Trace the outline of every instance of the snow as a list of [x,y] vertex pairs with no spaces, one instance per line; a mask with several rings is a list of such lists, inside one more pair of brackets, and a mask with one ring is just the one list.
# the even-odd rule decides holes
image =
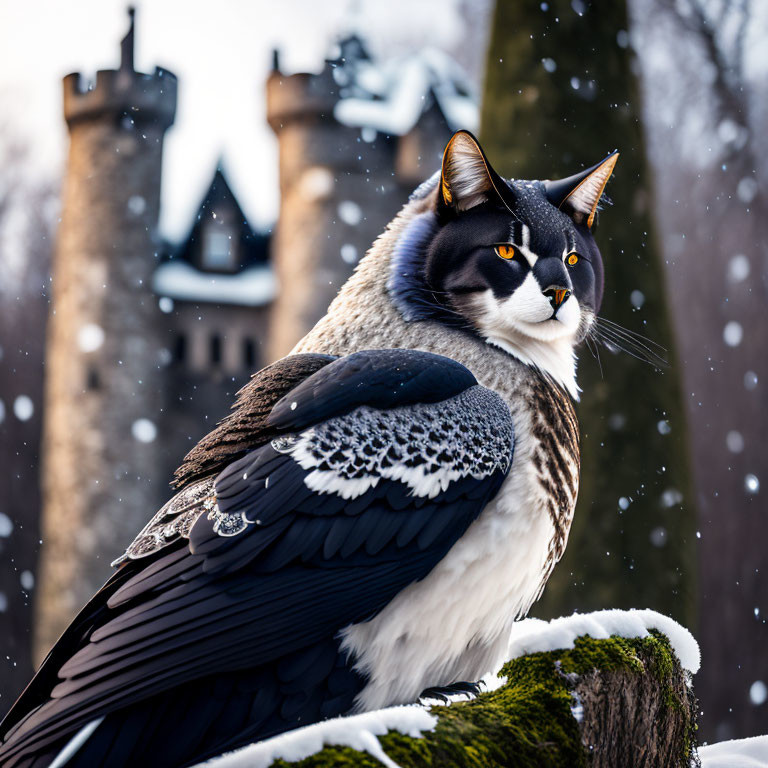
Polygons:
[[319,752],[327,745],[344,746],[368,753],[388,768],[399,768],[382,750],[378,737],[394,730],[416,739],[436,726],[437,718],[420,705],[394,707],[344,718],[336,718],[295,730],[207,761],[202,765],[212,768],[266,768],[278,759],[296,762]]
[[744,448],[744,439],[741,433],[736,430],[730,430],[726,436],[726,446],[731,453],[741,453]]
[[14,401],[13,407],[14,415],[21,421],[28,421],[34,413],[34,405],[31,399],[26,395],[19,395]]
[[577,614],[548,621],[530,618],[516,623],[513,627],[508,652],[508,659],[516,658],[527,654],[573,648],[575,639],[587,635],[595,639],[607,638],[613,635],[628,638],[647,637],[650,629],[656,629],[667,636],[684,669],[696,674],[700,666],[700,651],[697,643],[689,631],[670,618],[653,610],[622,610],[612,609],[585,614]]
[[744,485],[745,483],[745,488],[750,494],[754,494],[758,493],[760,488],[760,484],[759,480],[757,476],[751,473],[750,473],[745,476]]
[[658,548],[665,546],[667,542],[667,531],[665,527],[661,526],[657,526],[650,531],[649,538],[652,545]]
[[362,220],[363,214],[362,210],[358,204],[353,201],[347,200],[339,202],[338,209],[338,214],[342,221],[350,226],[356,226]]
[[752,704],[756,706],[759,706],[765,703],[768,698],[768,688],[762,680],[757,680],[752,683],[749,692],[749,697]]
[[20,583],[23,590],[30,592],[34,588],[35,580],[34,574],[28,570],[23,570],[20,575]]
[[162,312],[167,314],[172,312],[174,308],[173,300],[166,296],[164,296],[159,299],[158,304],[159,308]]
[[358,260],[358,249],[352,244],[347,243],[341,246],[340,253],[343,261],[348,264],[355,264]]
[[752,202],[758,191],[758,184],[753,178],[745,177],[739,181],[737,188],[737,195],[741,201],[748,204]]
[[725,326],[723,332],[723,337],[726,344],[731,347],[735,347],[739,345],[743,338],[743,329],[740,323],[733,321],[729,321]]
[[87,353],[93,352],[99,349],[102,345],[105,338],[105,334],[102,328],[98,324],[88,323],[79,329],[77,335],[77,340],[78,346],[82,352]]
[[307,201],[313,201],[326,199],[332,193],[334,185],[334,176],[328,168],[321,166],[314,166],[307,169],[303,172],[299,182],[299,188],[302,195]]
[[745,254],[736,254],[730,260],[728,266],[728,278],[730,282],[735,283],[741,282],[749,276],[751,270],[749,260]]
[[268,266],[255,266],[249,267],[236,274],[205,273],[182,261],[168,261],[157,268],[153,274],[152,286],[155,294],[173,299],[194,302],[206,302],[247,306],[262,306],[272,301],[277,293],[277,283],[273,270]]
[[683,496],[681,492],[673,488],[665,490],[661,495],[661,502],[663,507],[668,508],[680,503],[683,501]]
[[702,747],[698,751],[701,762],[701,768],[768,768],[768,735],[738,740],[726,741]]
[[6,538],[10,536],[13,530],[14,526],[13,522],[9,516],[5,514],[0,512],[0,538]]
[[542,58],[542,64],[546,72],[550,73],[554,73],[557,69],[557,65],[555,61],[551,58]]
[[128,200],[127,205],[129,212],[134,215],[137,216],[141,215],[146,209],[146,201],[144,197],[140,195],[132,195]]
[[144,443],[151,443],[156,439],[157,433],[157,428],[151,420],[144,418],[140,418],[133,422],[131,429],[133,437],[138,441]]
[[[382,750],[378,737],[394,730],[414,738],[434,729],[438,719],[425,706],[414,704],[389,708],[357,715],[337,718],[301,728],[243,748],[200,764],[197,768],[266,768],[278,759],[297,762],[319,752],[328,745],[344,746],[369,753],[388,768],[399,768]],[[647,637],[651,628],[666,634],[684,669],[696,674],[700,665],[699,646],[689,631],[670,618],[651,610],[605,610],[587,614],[577,614],[549,621],[527,619],[514,623],[506,658],[516,658],[527,654],[573,648],[575,639],[587,635],[597,640],[615,635],[628,638]],[[491,672],[485,679],[485,690],[496,690],[507,681]],[[582,714],[581,703],[575,698],[571,708],[577,720]],[[703,768],[724,768],[726,763],[705,763]],[[768,768],[767,763],[746,763],[742,765]],[[461,701],[463,696],[456,696],[452,700]],[[738,768],[738,764],[729,764],[729,768]]]
[[750,370],[744,374],[744,385],[746,389],[751,391],[757,388],[758,382],[758,376],[755,372]]
[[456,62],[443,52],[436,49],[426,48],[413,55],[375,64],[369,60],[357,60],[342,69],[346,87],[341,89],[342,98],[334,107],[334,115],[338,121],[348,126],[372,129],[384,134],[401,136],[409,132],[416,124],[433,96],[452,130],[461,128],[476,130],[479,121],[477,105],[468,94],[469,90],[464,73]]

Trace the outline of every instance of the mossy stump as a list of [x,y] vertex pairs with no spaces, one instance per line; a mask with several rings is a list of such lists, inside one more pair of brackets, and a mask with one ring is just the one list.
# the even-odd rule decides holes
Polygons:
[[[666,637],[654,631],[646,638],[576,639],[574,649],[536,653],[507,662],[500,673],[508,681],[495,691],[483,693],[473,700],[431,708],[438,721],[436,727],[415,739],[392,731],[379,738],[383,750],[400,768],[575,768],[584,767],[615,768],[687,768],[695,762],[696,703],[690,683],[690,674],[682,669]],[[344,747],[330,746],[298,762],[274,761],[272,768],[375,768],[383,764],[370,754]]]

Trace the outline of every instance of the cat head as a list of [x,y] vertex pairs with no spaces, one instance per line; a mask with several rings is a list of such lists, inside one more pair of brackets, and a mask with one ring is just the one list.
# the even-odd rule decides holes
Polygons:
[[593,167],[560,181],[505,180],[494,171],[476,139],[469,133],[461,130],[452,137],[445,149],[441,173],[417,194],[431,200],[430,209],[414,218],[397,241],[388,288],[395,303],[407,321],[430,319],[464,329],[551,373],[551,364],[545,361],[556,352],[573,360],[573,347],[586,336],[600,308],[603,289],[603,264],[591,230],[600,199],[619,155],[615,152]]

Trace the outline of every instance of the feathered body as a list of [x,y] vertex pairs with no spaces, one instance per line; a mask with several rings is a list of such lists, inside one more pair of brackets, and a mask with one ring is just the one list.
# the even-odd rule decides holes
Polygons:
[[[498,494],[435,570],[425,579],[405,589],[377,618],[344,631],[345,648],[353,651],[369,681],[356,703],[360,709],[371,709],[414,700],[425,687],[480,678],[502,659],[512,621],[525,614],[539,595],[565,548],[577,497],[579,472],[578,425],[567,387],[575,391],[575,361],[570,344],[535,368],[479,337],[435,320],[408,323],[393,302],[389,289],[397,246],[413,221],[432,210],[435,190],[428,183],[410,202],[375,243],[330,307],[327,314],[292,352],[344,355],[363,349],[412,348],[453,358],[473,372],[479,383],[498,393],[509,406],[515,433],[515,466],[520,469],[507,477]],[[403,671],[392,677],[391,669]]]
[[472,135],[460,131],[446,148],[442,172],[420,188],[371,249],[322,319],[288,357],[259,372],[239,394],[233,413],[191,451],[176,474],[178,493],[154,516],[116,563],[116,573],[73,621],[0,727],[0,762],[9,768],[107,766],[183,766],[322,718],[414,701],[423,689],[475,681],[502,660],[511,624],[535,602],[565,548],[577,495],[579,463],[574,346],[586,336],[599,308],[602,280],[600,254],[588,229],[616,156],[563,182],[506,182],[493,171]]

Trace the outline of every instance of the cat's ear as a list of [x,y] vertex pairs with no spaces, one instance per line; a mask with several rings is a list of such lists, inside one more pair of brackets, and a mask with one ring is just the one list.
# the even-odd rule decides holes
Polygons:
[[438,214],[442,217],[448,217],[469,209],[494,198],[508,207],[512,201],[512,191],[500,176],[494,171],[475,137],[467,131],[461,130],[453,135],[446,146],[443,155],[437,204]]
[[615,151],[605,159],[588,169],[562,180],[544,182],[545,195],[550,202],[558,208],[569,214],[577,224],[585,224],[588,228],[592,227],[598,205],[606,185],[612,173],[618,159],[619,153]]

